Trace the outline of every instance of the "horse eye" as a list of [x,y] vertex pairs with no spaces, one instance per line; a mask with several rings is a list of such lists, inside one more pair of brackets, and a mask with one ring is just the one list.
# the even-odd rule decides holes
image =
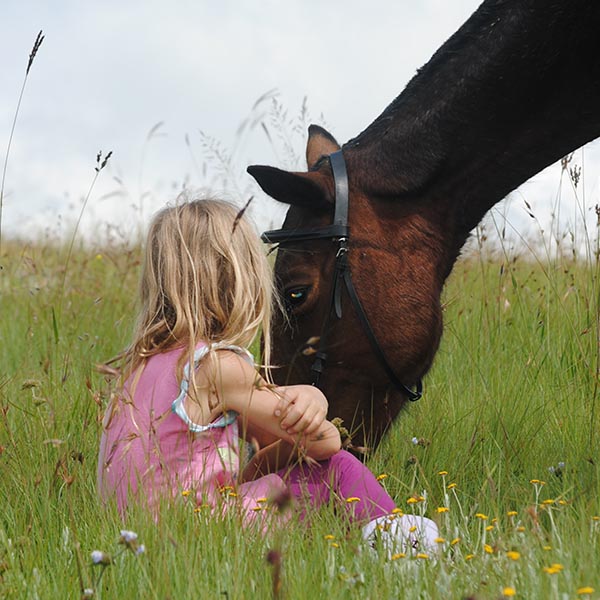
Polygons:
[[300,286],[298,287],[294,287],[289,289],[284,292],[284,300],[286,305],[290,310],[300,305],[305,301],[307,296],[308,288],[304,286]]

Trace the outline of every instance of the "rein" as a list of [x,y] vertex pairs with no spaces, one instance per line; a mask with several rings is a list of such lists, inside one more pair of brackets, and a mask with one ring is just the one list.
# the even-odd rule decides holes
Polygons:
[[267,243],[281,243],[330,238],[338,244],[335,259],[334,279],[329,310],[323,324],[319,345],[311,370],[313,374],[313,385],[318,387],[320,378],[325,368],[327,359],[326,346],[327,342],[326,338],[329,322],[333,315],[338,319],[342,319],[341,295],[344,284],[364,331],[379,362],[393,386],[411,401],[418,401],[422,395],[422,383],[420,379],[416,382],[414,390],[407,386],[398,379],[390,365],[377,339],[353,284],[347,256],[349,248],[350,233],[348,223],[349,189],[347,172],[343,152],[339,150],[329,156],[335,184],[335,205],[333,222],[330,226],[300,230],[279,229],[264,232],[260,238]]

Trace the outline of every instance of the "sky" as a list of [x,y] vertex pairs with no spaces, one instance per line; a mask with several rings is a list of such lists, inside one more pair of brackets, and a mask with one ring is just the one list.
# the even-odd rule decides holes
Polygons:
[[[285,209],[262,194],[244,170],[249,163],[270,164],[285,168],[301,168],[308,123],[324,124],[342,144],[360,132],[398,95],[415,72],[478,6],[478,0],[378,0],[369,3],[355,0],[260,0],[171,0],[104,0],[100,3],[79,0],[2,0],[0,7],[0,159],[3,163],[31,46],[40,28],[46,35],[29,73],[6,168],[2,237],[70,236],[81,214],[77,235],[87,239],[130,238],[143,230],[151,214],[186,188],[192,192],[208,190],[241,203],[253,194],[252,215],[260,229],[279,225]],[[525,184],[496,209],[496,215],[505,214],[518,237],[532,227],[546,227],[551,213],[559,210],[565,227],[582,211],[589,216],[598,198],[598,170],[600,150],[596,142],[575,155],[574,161],[584,166],[585,207],[573,201],[571,185],[560,185],[560,167],[556,164]],[[98,151],[114,153],[94,181]],[[527,216],[526,199],[538,220]]]

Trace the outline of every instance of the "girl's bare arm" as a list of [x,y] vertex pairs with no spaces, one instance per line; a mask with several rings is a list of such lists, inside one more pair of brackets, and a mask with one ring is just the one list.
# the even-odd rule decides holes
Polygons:
[[257,438],[261,446],[265,446],[279,439],[294,447],[301,447],[305,455],[316,460],[324,460],[339,451],[341,444],[339,433],[335,426],[328,421],[322,420],[316,429],[310,428],[308,433],[290,433],[281,426],[281,417],[276,415],[276,411],[281,401],[280,397],[271,389],[250,364],[238,355],[230,351],[219,351],[201,365],[199,371],[205,371],[206,380],[212,382],[210,387],[212,391],[206,390],[213,396],[211,404],[217,404],[215,411],[234,410],[239,414],[246,439]]

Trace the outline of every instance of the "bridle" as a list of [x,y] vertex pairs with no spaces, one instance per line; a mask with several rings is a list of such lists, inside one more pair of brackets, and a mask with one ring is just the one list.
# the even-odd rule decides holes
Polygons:
[[326,338],[329,322],[334,313],[338,320],[342,318],[341,296],[343,283],[374,353],[392,385],[412,402],[422,397],[422,383],[420,379],[415,383],[415,389],[411,389],[399,380],[390,365],[377,339],[354,287],[347,256],[349,248],[350,233],[348,223],[349,191],[347,172],[343,152],[339,150],[329,156],[335,184],[335,206],[333,222],[327,226],[309,229],[282,229],[265,231],[260,238],[265,242],[283,244],[288,242],[321,239],[331,239],[338,244],[335,259],[335,271],[330,304],[322,329],[319,345],[311,371],[313,375],[313,385],[319,386],[319,380],[325,368],[327,359],[326,346],[327,342]]

